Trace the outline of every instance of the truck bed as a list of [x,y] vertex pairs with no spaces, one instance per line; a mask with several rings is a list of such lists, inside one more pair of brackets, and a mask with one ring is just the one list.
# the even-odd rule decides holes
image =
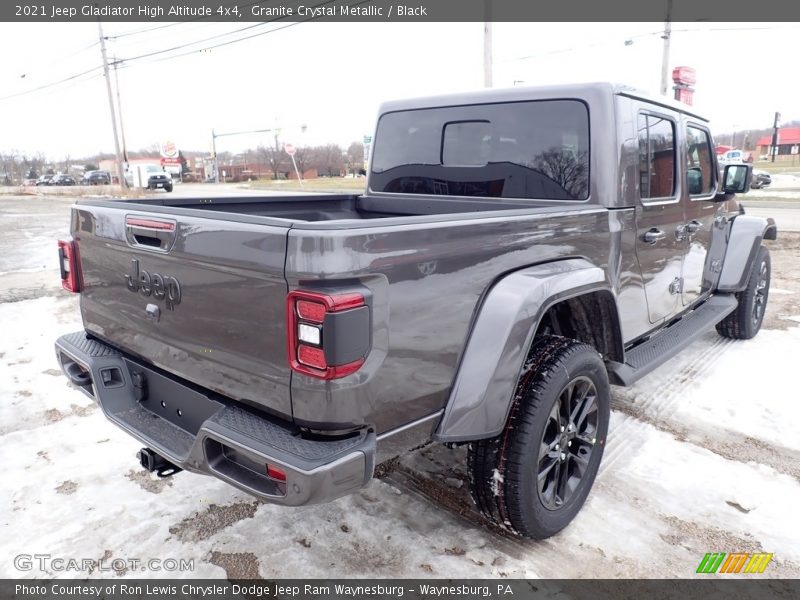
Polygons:
[[[624,218],[597,205],[569,202],[389,195],[338,195],[208,198],[159,197],[126,201],[79,201],[73,209],[72,234],[80,257],[82,280],[81,307],[85,332],[132,357],[210,391],[312,429],[344,430],[368,422],[379,432],[438,411],[444,403],[472,317],[481,297],[499,274],[544,261],[594,255],[607,249],[610,222]],[[372,348],[364,367],[346,381],[328,382],[291,372],[287,358],[287,294],[294,289],[360,284],[372,294]],[[395,378],[412,370],[412,377]],[[614,230],[631,227],[615,223]]]
[[217,212],[311,222],[376,219],[399,217],[521,209],[564,204],[544,201],[506,199],[458,198],[435,196],[369,195],[308,195],[299,194],[286,196],[187,198],[162,197],[121,201],[128,207],[157,212],[169,212],[175,209]]

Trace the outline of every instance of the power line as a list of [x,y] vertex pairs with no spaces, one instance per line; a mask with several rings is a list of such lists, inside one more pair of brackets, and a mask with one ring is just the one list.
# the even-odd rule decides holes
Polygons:
[[[214,15],[202,15],[174,23],[170,23],[142,29],[131,32],[128,32],[112,36],[106,36],[106,40],[113,40],[131,36],[137,35],[171,27],[204,20],[211,18]],[[260,3],[267,3],[272,0],[257,0],[243,5],[242,8],[245,9]]]
[[[671,29],[671,33],[697,33],[714,32],[737,31],[794,29],[798,27],[798,23],[769,26],[740,26],[718,27],[707,27]],[[603,41],[595,43],[569,47],[511,58],[506,58],[494,62],[506,63],[519,61],[559,54],[563,54],[579,50],[585,50],[597,47],[617,44],[619,41]],[[643,38],[663,35],[664,29],[630,36],[622,36],[626,42],[626,45],[631,45],[627,41]]]
[[[98,45],[100,41],[95,41],[70,53],[65,56],[61,56],[44,64],[34,65],[33,69],[28,69],[30,70],[37,71],[46,70],[53,66],[64,62]],[[19,76],[22,78],[26,78],[31,74],[26,71]]]
[[183,21],[174,23],[170,23],[138,30],[115,35],[107,35],[105,40],[116,40],[131,36],[132,36],[159,30],[189,23],[192,20]]
[[121,59],[120,62],[129,62],[162,54],[182,49],[186,47],[202,44],[208,41],[228,36],[268,24],[269,23],[257,23],[252,25],[199,40],[182,44],[169,48],[141,54],[129,58]]
[[53,82],[36,87],[31,89],[0,97],[0,101],[22,96],[29,94],[62,84],[71,81],[88,74],[103,68],[101,64],[90,69]]
[[[163,50],[145,54],[127,59],[120,59],[119,62],[126,63],[148,57],[173,51],[190,46],[195,46],[203,42],[222,37],[257,27],[273,23],[277,21],[285,19],[285,17],[276,17],[276,18],[266,21],[234,31],[193,42],[186,43],[173,48]],[[199,50],[209,50],[237,43],[272,33],[320,18],[312,16],[302,20],[289,23],[285,25],[250,35],[208,46],[204,46]],[[148,64],[182,57],[198,52],[198,50],[193,50],[146,62]],[[374,0],[363,0],[349,5],[351,8],[372,2]],[[327,0],[313,6],[312,8],[320,7],[331,3],[338,0]],[[123,64],[122,69],[131,65]]]
[[[286,17],[278,17],[270,20],[200,40],[179,45],[171,48],[144,54],[130,58],[117,60],[110,66],[130,67],[130,62],[178,50],[245,31],[281,20]],[[30,94],[66,83],[102,69],[102,64],[90,69],[31,89],[0,97],[0,101],[6,100]],[[203,47],[202,50],[209,50],[230,45],[272,33],[321,18],[312,16],[307,18],[265,31],[212,45]],[[169,60],[193,54],[198,50],[191,51],[168,56],[152,61],[148,61],[147,64],[164,60]],[[348,6],[353,7],[370,3],[374,0],[361,0]],[[337,0],[327,0],[313,6],[313,8],[322,7]],[[88,49],[99,43],[99,41],[91,44],[80,51]],[[97,74],[84,81],[90,81],[101,74]]]

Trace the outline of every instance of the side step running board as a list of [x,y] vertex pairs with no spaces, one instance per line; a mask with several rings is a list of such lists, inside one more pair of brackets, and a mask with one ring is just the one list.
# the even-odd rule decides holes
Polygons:
[[718,295],[712,297],[699,307],[668,327],[658,332],[649,339],[626,352],[625,363],[608,362],[608,370],[611,384],[629,386],[680,352],[684,348],[703,335],[734,310],[738,303],[733,295]]

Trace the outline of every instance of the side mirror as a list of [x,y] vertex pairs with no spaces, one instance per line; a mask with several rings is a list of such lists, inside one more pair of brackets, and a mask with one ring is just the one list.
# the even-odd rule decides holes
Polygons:
[[726,194],[743,194],[748,192],[750,188],[752,172],[752,166],[745,164],[729,164],[725,166],[722,179],[723,183],[723,192]]

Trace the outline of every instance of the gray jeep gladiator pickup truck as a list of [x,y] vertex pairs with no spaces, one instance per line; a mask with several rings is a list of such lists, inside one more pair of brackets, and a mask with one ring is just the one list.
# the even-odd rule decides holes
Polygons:
[[57,339],[55,352],[68,379],[98,402],[106,417],[145,445],[138,455],[143,466],[165,477],[182,469],[211,475],[267,501],[291,506],[324,502],[358,490],[372,479],[376,464],[428,441],[466,445],[472,498],[484,516],[519,534],[539,539],[555,534],[574,518],[590,491],[603,453],[609,420],[610,384],[630,385],[714,327],[723,337],[752,338],[761,326],[769,290],[770,257],[761,240],[776,238],[775,221],[745,215],[733,194],[749,191],[750,166],[735,164],[719,170],[708,124],[689,107],[606,83],[538,88],[519,88],[391,102],[381,106],[365,194],[180,199],[163,197],[122,201],[78,201],[72,210],[71,239],[59,242],[63,286],[79,294],[84,330]]

